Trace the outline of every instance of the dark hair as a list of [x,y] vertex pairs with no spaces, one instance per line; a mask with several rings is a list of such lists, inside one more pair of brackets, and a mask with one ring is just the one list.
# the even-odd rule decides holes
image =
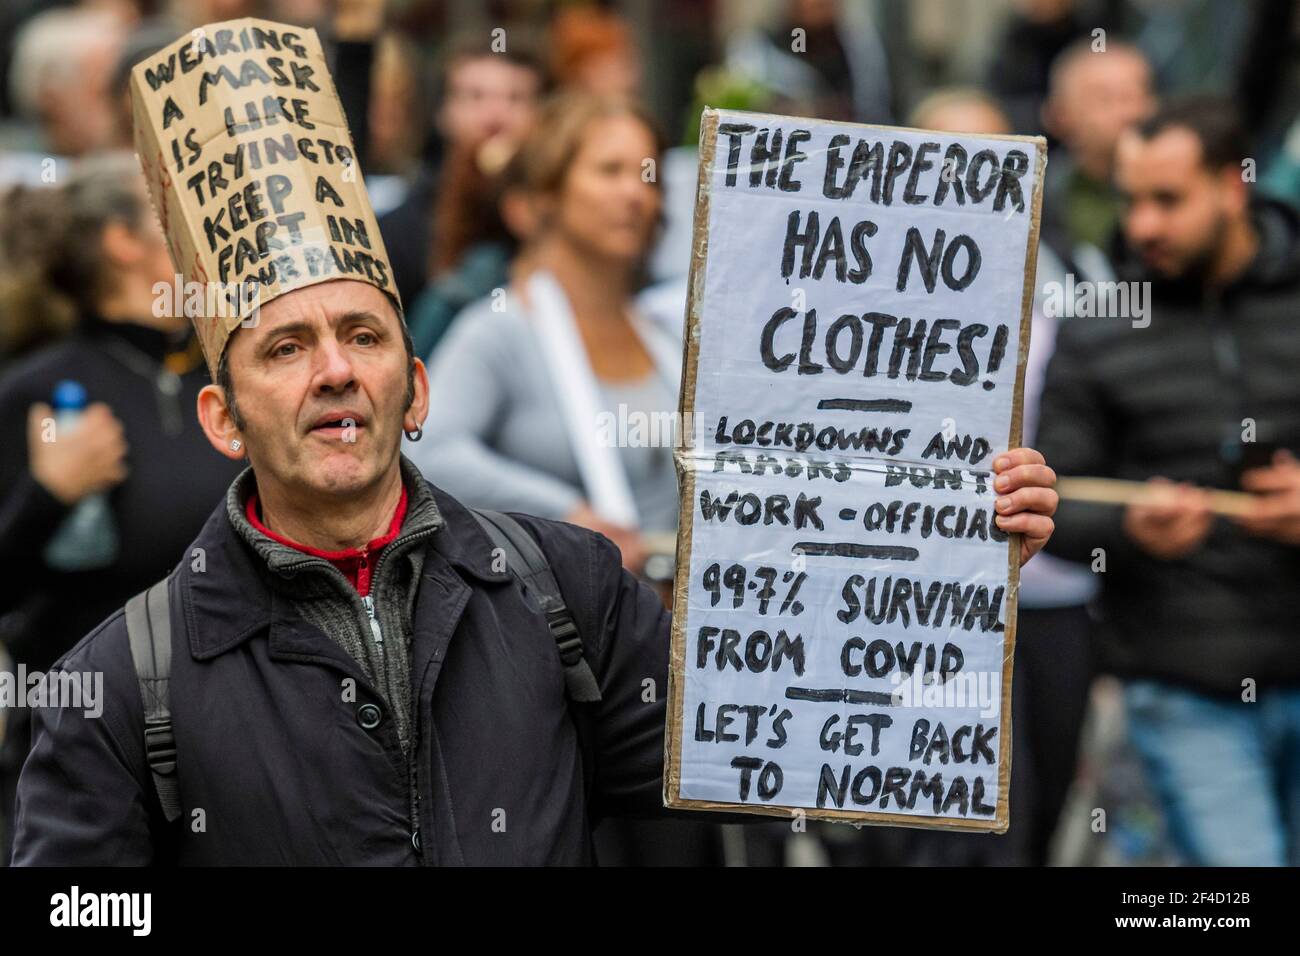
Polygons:
[[237,405],[235,392],[228,362],[228,355],[224,347],[219,359],[216,372],[216,383],[223,391],[229,413],[236,427],[240,429],[244,429],[244,422]]
[[[244,429],[244,422],[237,406],[236,395],[230,370],[227,351],[224,346],[217,365],[215,382],[224,392],[229,413],[236,427],[240,429]],[[405,407],[409,407],[414,399],[414,349],[413,342],[401,311],[394,301],[390,298],[399,321],[403,344],[407,355],[408,367]]]
[[1145,140],[1150,140],[1162,133],[1175,128],[1183,128],[1192,132],[1201,144],[1203,166],[1215,172],[1229,166],[1239,167],[1246,157],[1248,148],[1247,135],[1238,110],[1228,99],[1212,94],[1193,94],[1173,98],[1161,104],[1152,116],[1136,126],[1136,132]]

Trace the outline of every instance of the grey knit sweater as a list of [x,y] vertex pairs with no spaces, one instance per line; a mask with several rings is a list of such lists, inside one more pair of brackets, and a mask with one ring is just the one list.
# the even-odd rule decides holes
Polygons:
[[227,513],[233,526],[273,572],[271,585],[288,599],[301,619],[320,629],[356,660],[394,719],[401,745],[409,760],[413,727],[410,675],[410,650],[413,608],[423,565],[425,540],[444,524],[431,491],[417,468],[403,456],[400,463],[408,498],[406,514],[398,536],[383,549],[372,573],[370,592],[382,639],[376,642],[365,603],[342,572],[324,558],[306,554],[274,540],[257,530],[246,518],[246,503],[256,484],[251,467],[238,476],[227,493]]

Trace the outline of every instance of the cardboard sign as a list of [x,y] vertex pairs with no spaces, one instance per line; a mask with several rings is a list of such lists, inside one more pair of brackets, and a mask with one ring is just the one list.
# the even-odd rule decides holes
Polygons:
[[352,140],[315,31],[254,19],[243,19],[201,27],[134,67],[131,78],[135,145],[174,264],[186,283],[226,290],[213,310],[211,295],[195,298],[209,306],[192,316],[213,375],[228,335],[258,307],[286,291],[344,277],[369,282],[398,300],[389,262],[355,157]]
[[681,406],[686,443],[677,453],[681,505],[666,753],[665,802],[670,806],[1002,832],[1009,823],[1010,699],[1020,541],[995,527],[991,467],[997,453],[1020,444],[1021,405],[1045,156],[1042,138],[957,135],[707,109],[703,122]]

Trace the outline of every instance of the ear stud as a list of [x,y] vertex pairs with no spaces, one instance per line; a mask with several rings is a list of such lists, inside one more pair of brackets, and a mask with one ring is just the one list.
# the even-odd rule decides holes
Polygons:
[[239,439],[235,439],[230,442],[230,447],[232,451],[239,451],[242,446],[242,444]]

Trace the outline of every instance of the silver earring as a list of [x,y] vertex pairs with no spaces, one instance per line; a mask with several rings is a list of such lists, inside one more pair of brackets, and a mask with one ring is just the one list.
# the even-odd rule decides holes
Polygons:
[[242,446],[242,444],[239,439],[235,439],[230,442],[230,447],[232,451],[239,451]]
[[422,437],[423,431],[421,426],[417,426],[417,428],[412,431],[408,430],[404,432],[408,440],[412,442],[418,442]]

